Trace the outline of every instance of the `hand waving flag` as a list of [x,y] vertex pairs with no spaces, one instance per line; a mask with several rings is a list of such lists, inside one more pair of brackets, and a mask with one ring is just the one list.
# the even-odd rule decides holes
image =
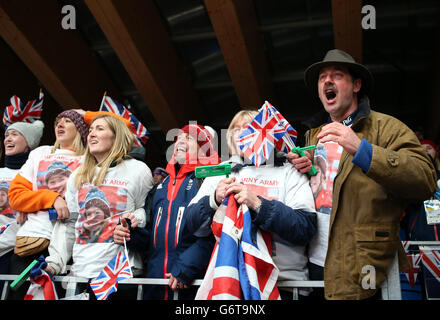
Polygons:
[[295,145],[297,136],[297,132],[277,110],[270,103],[266,101],[259,111],[255,118],[251,120],[248,127],[242,132],[238,139],[237,143],[240,148],[248,159],[250,159],[254,165],[258,167],[268,159],[274,148],[287,154]]

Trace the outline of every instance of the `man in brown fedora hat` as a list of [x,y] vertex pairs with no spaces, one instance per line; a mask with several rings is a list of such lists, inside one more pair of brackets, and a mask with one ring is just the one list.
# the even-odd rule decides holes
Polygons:
[[[399,237],[399,220],[408,199],[427,199],[436,191],[436,178],[434,169],[414,133],[405,124],[390,116],[371,110],[368,97],[373,90],[373,77],[366,67],[355,62],[349,54],[337,49],[328,51],[324,60],[311,65],[305,71],[305,84],[320,100],[325,109],[305,123],[311,128],[305,133],[306,145],[315,145],[326,150],[327,164],[321,199],[314,199],[318,216],[318,232],[309,249],[309,267],[311,280],[325,280],[324,294],[326,299],[354,299],[377,298],[380,293],[379,287],[386,277],[388,267],[398,251],[401,271],[410,268]],[[304,173],[311,169],[312,155],[303,157],[289,152],[289,157],[297,169]],[[324,208],[322,199],[326,199]]]

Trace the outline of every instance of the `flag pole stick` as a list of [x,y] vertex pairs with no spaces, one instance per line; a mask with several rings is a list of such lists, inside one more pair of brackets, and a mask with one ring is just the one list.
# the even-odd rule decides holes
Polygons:
[[100,110],[101,110],[104,103],[107,92],[108,91],[105,91],[100,105]]
[[[286,138],[285,141],[289,148],[289,149],[293,149],[295,146],[295,145],[288,134],[285,134],[284,137]],[[273,112],[276,119],[279,123],[281,122],[276,113],[274,110],[270,110]],[[275,108],[267,101],[265,101],[265,104],[268,104],[269,109],[270,107]]]
[[131,265],[129,259],[128,252],[127,250],[125,237],[123,238],[124,240],[124,252],[126,256],[129,266],[130,272],[131,277],[133,277],[133,275]]

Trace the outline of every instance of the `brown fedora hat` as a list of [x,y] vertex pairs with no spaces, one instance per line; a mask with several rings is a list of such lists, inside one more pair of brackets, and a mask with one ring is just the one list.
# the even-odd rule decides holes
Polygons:
[[332,49],[334,50],[329,50],[322,61],[313,64],[308,67],[305,71],[304,76],[304,80],[307,87],[316,95],[317,93],[317,83],[320,70],[324,67],[334,65],[342,65],[348,68],[352,73],[356,75],[362,79],[362,88],[364,93],[368,94],[372,92],[374,81],[372,75],[368,69],[363,65],[355,62],[352,56],[345,52],[341,50],[337,49]]

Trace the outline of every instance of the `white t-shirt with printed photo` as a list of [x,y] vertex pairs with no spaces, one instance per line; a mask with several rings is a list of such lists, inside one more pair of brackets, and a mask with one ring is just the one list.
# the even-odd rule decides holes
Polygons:
[[16,240],[16,234],[18,230],[18,226],[16,220],[16,212],[11,207],[9,203],[8,193],[10,182],[14,179],[16,175],[19,171],[19,169],[9,169],[11,168],[0,168],[0,257],[12,250],[15,246]]
[[[71,270],[72,274],[80,277],[93,278],[97,276],[114,256],[121,250],[121,246],[113,242],[113,232],[122,214],[130,212],[134,213],[138,209],[144,207],[146,197],[149,191],[154,186],[151,171],[146,164],[137,160],[129,159],[114,167],[109,168],[102,185],[98,187],[91,184],[83,184],[79,190],[74,187],[74,181],[77,171],[69,178],[66,195],[69,211],[79,213],[75,226],[75,238],[73,246],[73,264]],[[142,269],[142,263],[139,255],[129,252],[129,259],[131,267]],[[136,215],[140,226],[145,225],[145,211],[142,210],[143,216]],[[96,200],[93,206],[85,205],[92,199]]]
[[[62,183],[57,186],[57,190],[51,190],[60,193],[62,189],[64,192],[68,177],[72,171],[76,169],[81,163],[83,157],[75,155],[74,151],[66,149],[58,149],[51,154],[52,146],[41,146],[31,151],[27,160],[18,173],[25,179],[32,183],[34,191],[46,189],[51,189],[48,185],[48,178],[54,170],[63,171],[66,177]],[[50,240],[53,228],[53,224],[49,219],[48,210],[41,210],[35,213],[28,213],[26,222],[18,229],[17,236],[42,237]]]

